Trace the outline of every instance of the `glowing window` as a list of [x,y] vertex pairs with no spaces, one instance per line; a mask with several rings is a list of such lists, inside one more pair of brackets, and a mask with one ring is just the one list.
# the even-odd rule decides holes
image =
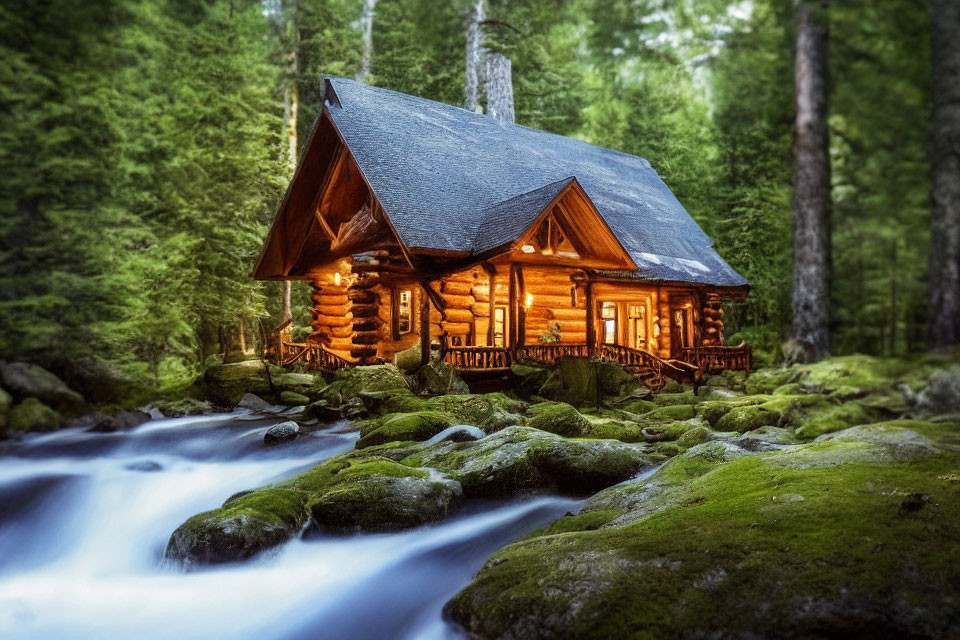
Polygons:
[[398,294],[398,304],[397,327],[399,333],[406,333],[411,331],[412,327],[412,290],[401,290]]

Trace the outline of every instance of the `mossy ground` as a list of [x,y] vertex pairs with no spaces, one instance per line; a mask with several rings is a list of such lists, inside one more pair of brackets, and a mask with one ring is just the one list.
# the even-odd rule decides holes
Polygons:
[[[496,553],[471,585],[448,605],[447,612],[481,638],[527,633],[525,637],[700,637],[722,629],[726,635],[855,636],[893,637],[898,634],[937,637],[960,625],[960,482],[956,470],[960,455],[942,450],[896,463],[849,456],[843,464],[806,467],[774,464],[784,453],[741,455],[725,461],[715,455],[679,457],[632,491],[648,491],[646,502],[669,496],[638,518],[620,525],[632,503],[603,495],[623,490],[619,487],[601,493],[579,516],[563,518],[537,534]],[[960,428],[926,425],[926,436],[949,442]],[[817,455],[850,444],[827,442],[807,446]]]

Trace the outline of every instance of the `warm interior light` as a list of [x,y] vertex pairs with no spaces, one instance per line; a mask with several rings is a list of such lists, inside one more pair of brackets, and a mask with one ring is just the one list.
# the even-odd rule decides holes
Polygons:
[[535,252],[536,250],[534,246],[532,245],[526,244],[521,246],[521,251],[526,254],[530,254]]
[[525,301],[525,305],[528,309],[531,305],[532,307],[533,299],[534,299],[532,294],[528,293],[527,292]]
[[341,277],[340,273],[336,272],[334,275],[334,283],[337,287],[341,285]]

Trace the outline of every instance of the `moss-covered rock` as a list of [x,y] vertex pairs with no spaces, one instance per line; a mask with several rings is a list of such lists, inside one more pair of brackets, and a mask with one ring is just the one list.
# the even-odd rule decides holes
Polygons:
[[795,426],[796,435],[802,439],[812,439],[818,436],[840,430],[851,426],[870,423],[876,419],[876,414],[859,402],[852,401],[839,404],[825,402],[793,411],[792,415],[788,416],[788,421]]
[[0,439],[8,437],[9,427],[9,412],[13,404],[13,400],[12,396],[0,387]]
[[392,365],[371,365],[354,367],[340,370],[335,373],[333,381],[321,392],[321,399],[326,400],[330,406],[340,406],[360,396],[361,392],[395,392],[401,394],[408,394],[410,390],[409,384],[401,372]]
[[447,413],[435,411],[420,411],[422,412],[392,414],[380,423],[376,421],[365,425],[361,428],[361,437],[356,444],[356,448],[360,449],[395,441],[424,441],[456,423],[454,417]]
[[315,527],[335,531],[381,531],[412,527],[441,518],[458,505],[462,495],[458,483],[435,471],[408,467],[383,456],[352,453],[333,458],[307,471],[276,485],[238,494],[227,500],[221,508],[193,516],[174,532],[166,548],[166,558],[184,567],[230,562],[246,559],[280,545],[298,534],[309,519]]
[[533,417],[527,422],[527,426],[544,431],[568,437],[580,437],[589,431],[591,425],[588,420],[572,406],[565,403],[544,402],[531,406],[529,410]]
[[5,389],[14,397],[22,401],[28,398],[36,398],[46,405],[61,413],[72,416],[80,415],[86,409],[86,403],[81,395],[67,386],[59,377],[43,368],[33,363],[0,361],[0,381]]
[[[902,427],[848,429],[811,444],[775,452],[749,454],[727,442],[709,442],[690,449],[643,482],[622,484],[599,493],[581,512],[496,553],[467,588],[445,607],[446,615],[465,626],[473,637],[590,638],[627,637],[639,630],[648,637],[948,637],[960,623],[956,602],[960,599],[960,485],[955,471],[959,456],[938,444],[950,439],[949,429],[926,424],[924,434]],[[792,464],[804,456],[809,461],[830,456],[831,464]]]
[[607,440],[573,440],[527,427],[510,427],[475,442],[443,443],[416,452],[401,462],[407,464],[437,468],[459,481],[468,497],[511,497],[533,492],[560,490],[575,493],[587,492],[628,479],[642,469],[652,465],[652,453],[647,446]]
[[584,437],[600,439],[612,439],[624,442],[645,442],[641,425],[633,421],[607,416],[595,416],[585,415],[590,424],[583,434]]
[[523,398],[530,398],[531,396],[539,394],[540,389],[547,381],[551,374],[551,369],[544,365],[533,363],[528,364],[524,363],[515,363],[511,365],[511,370],[517,381],[514,388],[516,393]]
[[736,408],[763,404],[772,400],[774,396],[766,395],[759,395],[755,396],[742,396],[734,398],[720,399],[711,399],[697,404],[696,409],[696,415],[706,421],[710,426],[715,427],[720,419],[729,412]]
[[680,405],[693,405],[703,400],[692,392],[676,392],[674,393],[663,393],[657,394],[653,397],[653,401],[656,406],[660,407]]
[[658,406],[652,401],[641,399],[635,399],[618,406],[619,409],[635,415],[640,415],[651,411]]
[[469,394],[469,386],[460,378],[456,368],[443,360],[433,359],[425,366],[421,367],[410,379],[413,390],[420,394],[438,395],[443,394]]
[[282,489],[261,489],[229,501],[221,508],[191,517],[172,534],[165,551],[165,557],[188,569],[203,565],[232,562],[246,559],[282,544],[297,534],[306,521],[307,513],[304,507],[308,496],[302,492]]
[[281,404],[299,406],[310,404],[310,398],[300,393],[289,391],[283,391],[280,395],[280,400]]
[[422,352],[421,345],[417,343],[406,349],[396,353],[393,359],[393,364],[403,373],[408,374],[413,372],[421,366],[421,358]]
[[357,531],[374,532],[406,529],[441,520],[460,505],[463,495],[460,484],[440,473],[414,470],[403,467],[404,475],[372,475],[339,484],[310,502],[309,506],[312,524],[320,530],[342,533]]
[[642,415],[641,418],[646,421],[680,421],[690,419],[695,416],[695,411],[693,406],[688,404],[679,404],[658,407]]
[[26,398],[20,403],[16,405],[9,411],[8,418],[9,430],[13,432],[42,432],[55,431],[62,426],[63,420],[59,413],[46,405],[36,398]]
[[245,394],[249,393],[261,396],[267,396],[273,394],[273,388],[266,363],[259,360],[248,361],[219,365],[208,368],[204,375],[204,383],[208,399],[219,406],[228,407],[234,407]]

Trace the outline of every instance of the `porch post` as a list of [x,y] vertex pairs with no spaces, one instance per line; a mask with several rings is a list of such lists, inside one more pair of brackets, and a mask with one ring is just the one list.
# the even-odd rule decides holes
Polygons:
[[496,306],[495,302],[496,282],[496,268],[492,263],[485,262],[482,266],[488,275],[489,301],[489,316],[487,342],[488,346],[494,346],[495,336],[495,316]]
[[428,364],[430,360],[430,303],[429,298],[426,294],[426,290],[422,292],[420,311],[420,335],[421,357],[421,366]]
[[585,286],[586,290],[585,302],[586,308],[586,338],[589,355],[594,356],[596,347],[595,330],[595,309],[594,296],[592,282],[588,281]]
[[515,352],[517,345],[517,328],[518,320],[517,297],[517,280],[516,275],[517,265],[511,263],[509,273],[508,290],[509,312],[509,347],[511,352]]

